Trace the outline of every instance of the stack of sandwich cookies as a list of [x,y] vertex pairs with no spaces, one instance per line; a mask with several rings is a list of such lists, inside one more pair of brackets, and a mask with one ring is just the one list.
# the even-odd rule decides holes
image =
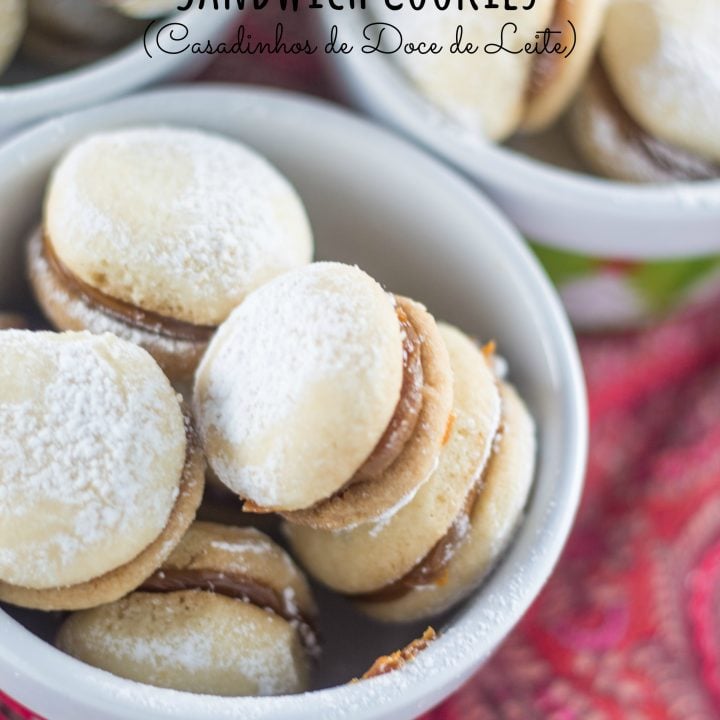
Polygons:
[[[421,13],[409,8],[397,12],[378,7],[376,13],[381,21],[401,26],[403,32],[415,42],[439,43],[444,49],[437,54],[397,53],[393,56],[420,91],[455,121],[491,140],[502,141],[518,131],[537,132],[550,126],[566,109],[578,88],[592,59],[600,33],[607,0],[550,0],[536,3],[531,9],[512,11],[499,8],[474,10],[425,8]],[[544,44],[539,32],[547,26],[554,31],[552,42],[573,50],[571,54],[514,52],[514,48]],[[463,31],[460,49],[469,44],[478,48],[475,53],[449,51],[460,25]],[[504,51],[492,50],[500,44],[504,44]],[[575,26],[576,35],[569,21]]]
[[409,504],[382,522],[336,532],[318,530],[287,524],[285,529],[295,553],[308,570],[325,585],[355,600],[360,610],[381,620],[403,622],[437,614],[463,598],[476,587],[507,544],[523,510],[532,481],[535,452],[534,428],[528,412],[512,388],[494,374],[488,359],[473,342],[456,329],[441,324],[441,332],[450,355],[454,378],[454,424],[448,441],[441,454],[437,470]]
[[209,463],[221,481],[245,500],[246,511],[281,513],[294,522],[329,528],[345,528],[375,520],[407,503],[434,471],[450,420],[452,400],[452,375],[447,351],[432,317],[418,303],[392,296],[360,269],[336,263],[317,263],[287,274],[257,290],[235,311],[214,337],[198,370],[193,402]]
[[29,276],[39,305],[57,329],[113,333],[138,344],[152,354],[174,383],[189,382],[214,330],[251,291],[281,273],[310,262],[313,250],[312,236],[303,205],[291,185],[261,157],[239,143],[198,131],[166,128],[138,128],[91,136],[71,149],[55,169],[47,191],[42,229],[33,235],[28,248]]
[[717,48],[717,38],[720,33],[720,17],[715,0],[700,0],[690,3],[678,3],[673,0],[619,0],[610,7],[597,61],[573,109],[570,126],[577,147],[592,169],[616,179],[640,182],[659,182],[712,179],[720,177],[720,143],[716,129],[720,105],[717,79],[720,74],[720,52]]
[[13,58],[21,42],[25,28],[27,11],[26,0],[4,0],[0,5],[0,75],[4,71]]
[[88,663],[133,680],[191,692],[231,696],[291,693],[308,689],[309,658],[315,654],[317,648],[313,626],[317,610],[305,578],[282,549],[257,530],[197,522],[164,565],[135,592],[116,603],[72,615],[61,628],[56,642],[62,650]]
[[202,497],[205,464],[195,435],[168,380],[146,351],[110,335],[96,336],[85,333],[53,334],[11,330],[0,332],[0,592],[0,600],[30,608],[56,610],[87,608],[116,600],[137,587],[161,565],[189,527]]

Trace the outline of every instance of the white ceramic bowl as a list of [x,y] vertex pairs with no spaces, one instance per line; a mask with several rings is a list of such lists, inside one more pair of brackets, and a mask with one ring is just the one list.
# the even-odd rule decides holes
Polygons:
[[[146,52],[143,37],[103,59],[69,71],[19,84],[3,85],[0,77],[0,138],[18,128],[37,120],[102,102],[164,79],[186,76],[199,70],[213,58],[209,55],[185,53],[174,55],[159,52],[153,31],[145,37],[151,57]],[[201,42],[220,39],[230,22],[239,18],[239,11],[216,11],[211,8],[203,11],[195,10],[179,13],[174,17],[156,21],[153,25],[154,29],[164,28],[165,38],[171,30],[169,23],[182,23],[189,30],[189,40]],[[167,49],[179,47],[174,43],[168,43]]]
[[[555,292],[518,236],[482,196],[452,171],[394,135],[321,102],[281,92],[194,87],[148,93],[51,121],[21,135],[0,151],[0,307],[17,305],[23,298],[22,247],[29,230],[38,222],[44,186],[53,163],[68,145],[96,130],[142,123],[172,123],[209,129],[243,140],[267,156],[294,182],[305,202],[316,234],[319,257],[359,264],[395,291],[421,299],[437,315],[481,337],[495,337],[539,425],[539,467],[526,517],[511,548],[491,577],[471,600],[437,622],[443,636],[405,670],[355,685],[345,683],[363,672],[375,657],[401,647],[426,626],[384,627],[352,615],[343,601],[323,593],[321,602],[326,651],[317,691],[294,697],[225,699],[202,697],[137,685],[84,665],[60,653],[0,610],[0,684],[4,690],[51,720],[159,719],[218,720],[225,718],[277,720],[410,719],[458,687],[483,662],[524,613],[551,572],[567,536],[580,495],[586,452],[587,429],[586,402],[576,346]],[[47,631],[32,613],[12,611],[13,615],[42,633]]]
[[527,235],[547,245],[593,257],[635,259],[698,257],[720,253],[720,181],[678,184],[670,186],[643,186],[611,181],[585,174],[561,133],[554,132],[517,144],[515,148],[488,143],[453,123],[419,94],[396,66],[391,56],[361,53],[364,25],[374,21],[369,11],[337,12],[327,6],[322,15],[326,32],[335,24],[339,29],[339,39],[356,46],[352,53],[333,56],[341,82],[354,102],[371,114],[422,144],[476,180]]

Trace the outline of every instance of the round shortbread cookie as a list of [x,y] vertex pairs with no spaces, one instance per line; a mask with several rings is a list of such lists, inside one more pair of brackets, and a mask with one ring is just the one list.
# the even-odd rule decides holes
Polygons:
[[277,593],[287,598],[307,618],[311,620],[318,612],[306,578],[284,550],[266,535],[253,527],[240,527],[207,522],[195,522],[181,542],[164,564],[162,569],[200,570],[215,570],[230,576],[237,574],[274,589]]
[[194,520],[202,499],[204,484],[205,462],[197,437],[192,429],[188,428],[188,442],[185,465],[180,483],[178,496],[167,524],[161,534],[136,557],[123,566],[87,582],[69,586],[41,590],[31,589],[0,582],[0,600],[19,606],[46,611],[81,610],[116,601],[134,590],[152,574],[168,557],[185,535]]
[[60,649],[89,664],[125,678],[156,686],[197,693],[229,696],[286,694],[306,690],[308,679],[308,663],[299,637],[292,625],[281,618],[254,605],[219,595],[196,590],[164,594],[134,593],[116,603],[72,615],[61,628],[57,640]]
[[411,590],[401,598],[385,602],[357,602],[357,606],[365,613],[379,620],[390,622],[409,622],[440,613],[461,600],[476,588],[508,545],[520,521],[531,488],[534,474],[536,447],[534,423],[525,405],[510,385],[501,383],[503,418],[497,440],[498,446],[487,469],[484,487],[471,513],[469,530],[463,543],[453,556],[447,568],[447,576],[442,583]]
[[[569,48],[575,44],[571,55],[539,55],[535,60],[533,75],[538,88],[531,87],[531,93],[521,126],[521,130],[528,133],[542,131],[551,125],[566,109],[578,91],[594,58],[603,27],[608,0],[556,0],[551,26],[554,31],[562,31],[562,36],[553,36],[553,41]],[[570,21],[574,25],[576,35],[574,39]]]
[[86,297],[71,292],[51,269],[49,262],[43,253],[43,241],[40,229],[31,236],[27,249],[27,271],[34,296],[45,316],[57,330],[78,331],[87,330],[95,334],[108,332],[137,345],[148,351],[176,386],[181,383],[191,384],[196,369],[207,347],[207,342],[173,337],[129,324],[93,305]]
[[602,60],[612,84],[623,104],[638,123],[650,133],[670,144],[715,162],[720,162],[720,135],[717,131],[717,119],[720,115],[720,51],[717,46],[720,35],[720,10],[716,0],[696,0],[686,3],[675,0],[617,0],[610,7],[601,47]]
[[[509,12],[499,9],[484,11],[449,9],[441,11],[429,6],[418,12],[408,7],[399,11],[391,11],[383,6],[374,10],[378,20],[399,27],[404,35],[413,42],[440,43],[444,49],[438,54],[421,55],[399,52],[392,56],[421,93],[462,126],[491,140],[500,141],[513,134],[521,121],[525,110],[527,90],[536,56],[524,53],[515,55],[507,52],[485,53],[484,48],[488,43],[500,44],[502,26],[509,22],[516,23],[517,33],[511,36],[508,29],[504,42],[519,47],[535,41],[535,34],[551,22],[554,2],[537,2],[532,9],[519,12]],[[480,48],[475,54],[450,53],[449,48],[455,39],[457,26],[463,26],[463,44],[472,43]],[[391,48],[397,34],[386,29],[383,47]]]
[[717,176],[717,166],[693,154],[659,140],[637,125],[620,104],[601,68],[597,66],[588,77],[568,117],[568,128],[576,148],[584,160],[593,171],[605,176],[629,182],[654,183],[670,182],[687,179],[707,179]]
[[186,454],[186,436],[183,417],[177,398],[166,377],[147,353],[110,335],[33,333],[25,331],[8,331],[0,334],[0,581],[30,589],[41,590],[80,584],[95,579],[131,561],[159,536],[167,524],[178,495]]
[[240,496],[268,509],[295,509],[307,507],[332,495],[343,486],[371,453],[391,419],[400,396],[403,373],[403,351],[399,320],[391,297],[375,281],[359,269],[336,263],[317,263],[279,277],[253,293],[218,330],[198,370],[193,404],[209,462],[219,479]]
[[26,24],[26,16],[27,10],[25,0],[0,0],[0,75],[11,61],[20,44]]
[[423,306],[407,298],[397,297],[397,303],[405,313],[420,340],[423,373],[422,404],[415,428],[399,456],[380,478],[361,480],[307,509],[283,514],[288,520],[318,529],[332,530],[347,529],[364,523],[378,521],[387,518],[409,503],[436,469],[443,443],[447,437],[453,401],[452,374],[449,355],[434,319]]
[[[73,615],[62,627],[58,636],[58,646],[78,658],[123,677],[177,690],[224,695],[273,694],[303,691],[307,685],[309,641],[315,635],[311,631],[303,633],[301,626],[314,620],[317,611],[307,581],[290,557],[265,535],[252,528],[241,528],[196,522],[163,566],[139,591],[113,605]],[[250,585],[272,590],[279,601],[276,611],[262,606],[251,594]],[[239,583],[239,595],[227,596],[232,583]],[[227,584],[225,589],[216,586],[219,581]]]
[[435,544],[444,537],[459,514],[474,483],[478,482],[489,457],[501,417],[501,402],[496,380],[485,358],[474,343],[457,329],[441,324],[439,328],[449,353],[453,376],[453,406],[454,422],[449,440],[441,453],[438,467],[428,482],[422,486],[413,500],[386,521],[376,524],[365,524],[349,530],[327,531],[287,524],[283,527],[291,542],[295,555],[314,577],[338,592],[352,594],[372,592],[388,585],[407,573],[428,554]]
[[107,295],[152,313],[197,325],[215,325],[223,321],[250,292],[279,274],[310,262],[313,250],[312,236],[305,210],[296,192],[278,171],[252,150],[235,141],[197,130],[163,127],[127,129],[93,135],[71,148],[54,170],[46,196],[43,228],[60,262],[80,280]]

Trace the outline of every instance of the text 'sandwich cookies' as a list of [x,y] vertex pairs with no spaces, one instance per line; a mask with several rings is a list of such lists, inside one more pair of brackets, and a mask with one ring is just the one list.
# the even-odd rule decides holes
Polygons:
[[59,648],[85,662],[125,678],[182,691],[229,696],[287,694],[308,689],[309,660],[317,651],[313,625],[317,611],[306,580],[282,549],[257,530],[197,522],[163,566],[136,591],[118,602],[72,615],[61,628],[57,641]]
[[321,582],[355,600],[360,610],[381,620],[401,622],[427,617],[442,611],[471,592],[506,545],[526,503],[534,468],[534,429],[530,417],[514,391],[494,375],[484,354],[461,332],[447,325],[439,326],[449,351],[454,375],[454,422],[448,442],[442,452],[437,470],[409,504],[384,522],[332,533],[287,524],[285,530],[300,561]]
[[448,427],[452,402],[452,375],[447,351],[432,317],[416,302],[392,296],[360,269],[336,263],[317,263],[276,279],[251,295],[217,332],[198,370],[193,403],[208,459],[219,479],[245,500],[246,510],[281,512],[294,522],[328,528],[348,527],[376,519],[407,503],[434,471]]
[[0,332],[0,601],[43,610],[72,610],[110,602],[133,590],[165,560],[193,520],[202,496],[205,463],[190,423],[184,416],[174,390],[157,365],[145,351],[110,335],[36,333],[12,330]]
[[242,144],[199,131],[159,127],[130,129],[93,135],[72,148],[57,165],[47,190],[42,228],[29,243],[29,272],[35,294],[46,316],[61,330],[110,331],[147,349],[175,383],[190,380],[214,330],[250,292],[279,274],[310,262],[313,250],[312,235],[302,202],[290,184],[266,161]]
[[[444,49],[436,54],[406,54],[397,51],[393,56],[421,93],[462,126],[490,140],[503,141],[518,131],[537,132],[549,127],[566,109],[580,85],[593,56],[601,30],[607,0],[542,0],[531,8],[512,11],[495,8],[437,10],[429,7],[420,12],[408,8],[398,12],[382,7],[375,12],[379,20],[400,27],[410,40],[441,44]],[[549,27],[558,34],[552,36],[551,47],[557,42],[568,50],[564,53],[528,53],[521,50],[527,45],[542,44],[541,31]],[[461,49],[470,44],[478,49],[473,53],[451,52],[451,46],[458,39]],[[392,37],[392,33],[385,28],[385,38]],[[457,35],[458,26],[463,32],[460,40]],[[575,37],[570,22],[576,27]]]
[[695,0],[690,3],[679,3],[674,0],[616,0],[610,7],[598,57],[593,71],[579,96],[571,116],[570,128],[578,149],[592,169],[609,177],[636,182],[665,182],[720,178],[720,142],[717,131],[717,118],[720,113],[720,94],[716,80],[720,75],[720,51],[717,39],[720,34],[720,15],[716,0]]

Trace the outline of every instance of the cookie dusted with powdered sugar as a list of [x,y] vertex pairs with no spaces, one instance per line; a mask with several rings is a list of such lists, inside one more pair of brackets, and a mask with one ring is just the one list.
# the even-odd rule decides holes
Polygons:
[[493,360],[457,329],[441,324],[439,328],[449,352],[454,375],[453,423],[436,471],[407,506],[379,523],[332,532],[288,525],[284,527],[297,557],[313,576],[328,586],[354,600],[362,611],[381,620],[404,622],[432,616],[465,597],[481,581],[490,566],[507,545],[527,499],[534,469],[534,429],[531,419],[515,392],[496,376],[490,364]]
[[134,593],[116,603],[72,615],[61,628],[57,641],[59,648],[81,660],[125,678],[162,687],[198,693],[233,696],[288,694],[308,689],[309,659],[318,652],[314,628],[316,608],[306,579],[283,550],[257,530],[196,522],[164,565]]
[[577,147],[592,169],[609,177],[636,182],[665,182],[720,178],[720,142],[717,131],[717,118],[720,111],[720,51],[717,40],[720,30],[720,10],[715,0],[695,0],[689,3],[679,3],[674,0],[616,0],[610,7],[599,54],[594,70],[579,97],[570,118],[570,128]]
[[[542,0],[529,9],[446,8],[442,10],[428,6],[419,12],[408,6],[398,11],[379,5],[374,14],[384,25],[382,47],[386,53],[395,47],[396,35],[388,27],[399,26],[406,37],[414,42],[436,43],[442,46],[442,51],[426,54],[395,52],[392,57],[420,93],[454,121],[474,133],[491,140],[502,141],[518,131],[537,132],[550,126],[569,105],[582,81],[594,54],[602,26],[607,0]],[[524,53],[524,47],[544,46],[543,31],[546,27],[553,32],[549,44],[551,48],[557,43],[565,52]],[[474,47],[474,52],[451,52],[451,46],[458,37],[458,27],[462,30],[459,48]]]
[[94,135],[72,147],[56,167],[47,190],[42,229],[33,236],[28,248],[30,277],[38,300],[48,318],[60,329],[112,332],[149,350],[173,381],[188,381],[217,325],[252,291],[274,277],[310,261],[313,250],[312,235],[302,203],[292,186],[266,161],[250,149],[229,139],[190,129],[159,127],[130,129]]
[[176,395],[158,366],[144,350],[109,335],[35,333],[13,330],[0,332],[0,600],[23,606],[47,610],[83,608],[114,600],[134,589],[164,561],[192,521],[202,496],[204,462],[189,422],[185,420]]
[[220,480],[245,500],[246,510],[281,512],[294,522],[330,529],[370,521],[407,503],[434,470],[449,420],[452,400],[452,376],[447,352],[432,317],[423,307],[407,299],[394,297],[360,269],[336,263],[317,263],[276,279],[251,295],[220,328],[198,370],[193,402],[209,462]]

